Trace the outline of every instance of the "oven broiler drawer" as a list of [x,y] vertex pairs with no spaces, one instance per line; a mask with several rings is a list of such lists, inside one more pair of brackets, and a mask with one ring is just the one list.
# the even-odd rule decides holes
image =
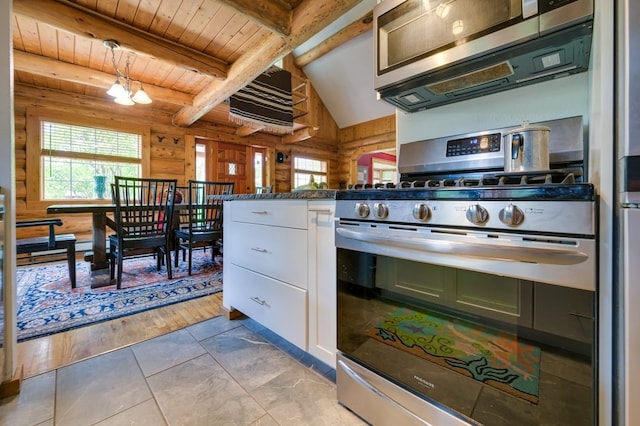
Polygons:
[[228,268],[229,280],[234,285],[224,289],[224,304],[238,310],[302,349],[307,350],[306,330],[307,324],[306,291],[301,289],[256,273],[235,265],[231,264],[224,267]]

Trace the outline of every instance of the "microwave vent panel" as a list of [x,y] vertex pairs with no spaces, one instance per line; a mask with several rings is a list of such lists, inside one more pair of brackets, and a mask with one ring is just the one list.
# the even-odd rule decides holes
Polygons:
[[430,84],[426,86],[430,91],[436,95],[442,95],[467,89],[511,76],[515,73],[509,61],[506,61],[481,69],[474,71],[449,79]]

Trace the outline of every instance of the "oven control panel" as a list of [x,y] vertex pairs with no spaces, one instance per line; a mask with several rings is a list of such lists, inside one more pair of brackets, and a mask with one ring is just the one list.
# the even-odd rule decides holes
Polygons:
[[336,203],[336,217],[345,220],[363,220],[369,222],[386,222],[409,226],[413,224],[432,226],[463,227],[461,228],[475,227],[489,229],[513,230],[552,233],[591,235],[595,233],[595,221],[594,217],[595,205],[592,201],[566,201],[552,200],[548,201],[492,200],[406,200],[341,200]]
[[501,149],[501,144],[502,138],[501,133],[488,134],[468,137],[452,140],[448,140],[446,146],[446,156],[449,157],[469,155],[491,152],[499,152]]

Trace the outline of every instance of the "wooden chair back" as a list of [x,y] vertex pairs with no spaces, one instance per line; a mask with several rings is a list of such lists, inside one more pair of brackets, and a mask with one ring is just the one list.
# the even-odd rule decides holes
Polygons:
[[119,239],[138,239],[148,237],[158,238],[167,236],[172,224],[173,202],[177,180],[167,179],[115,177],[114,193],[115,211],[114,219]]

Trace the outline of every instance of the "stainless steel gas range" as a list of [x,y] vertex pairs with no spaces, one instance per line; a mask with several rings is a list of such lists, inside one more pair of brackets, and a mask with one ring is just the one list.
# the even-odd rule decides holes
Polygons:
[[[597,248],[595,187],[585,181],[583,127],[580,117],[543,123],[551,128],[551,169],[520,174],[502,173],[501,129],[413,143],[401,147],[399,165],[403,181],[395,187],[356,188],[336,193],[336,230],[338,297],[338,349],[337,378],[338,400],[372,424],[519,424],[593,424],[596,418],[596,278]],[[462,154],[451,155],[451,146],[463,147]],[[488,142],[479,150],[476,143],[483,138]]]

